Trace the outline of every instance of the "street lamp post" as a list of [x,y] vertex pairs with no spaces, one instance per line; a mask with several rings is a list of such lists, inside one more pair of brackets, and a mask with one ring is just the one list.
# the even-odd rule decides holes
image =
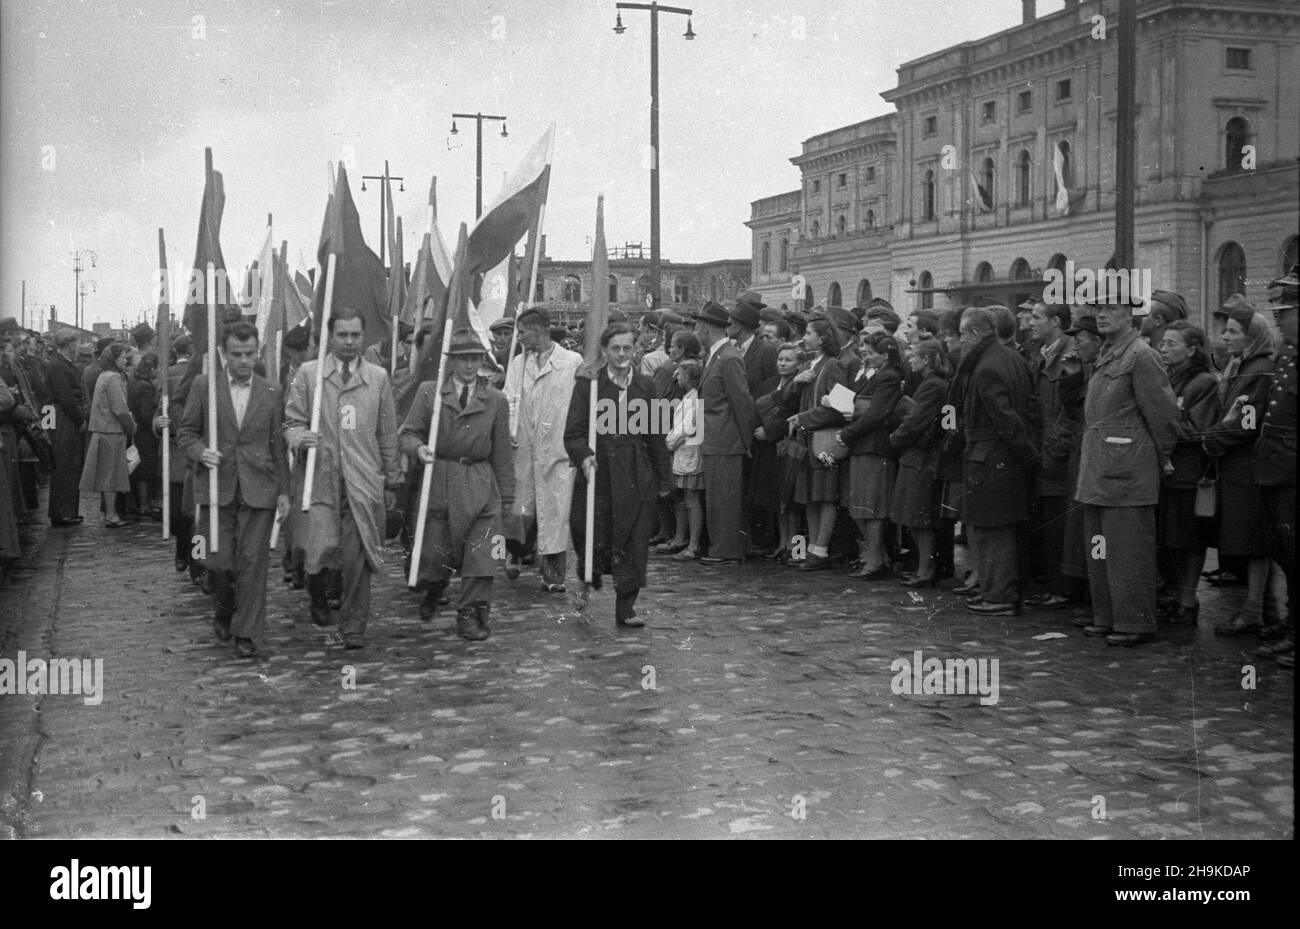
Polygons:
[[92,249],[84,249],[74,252],[74,278],[75,282],[74,297],[74,323],[79,328],[83,328],[82,309],[82,299],[84,295],[84,290],[81,285],[80,276],[85,267],[81,264],[83,256],[90,256],[90,268],[96,267],[97,255]]
[[482,215],[482,128],[484,120],[502,121],[503,125],[501,133],[502,137],[509,137],[506,124],[507,116],[486,115],[481,113],[472,114],[452,113],[453,120],[450,133],[454,135],[459,133],[455,121],[457,119],[472,119],[476,121],[476,219]]
[[84,328],[84,304],[88,285],[91,293],[97,292],[96,282],[90,279],[86,279],[79,282],[79,301],[80,305],[79,314],[79,328]]
[[377,176],[362,175],[361,191],[366,191],[365,180],[378,180],[382,182],[380,192],[381,200],[380,221],[381,225],[380,244],[380,259],[382,264],[385,259],[385,241],[387,237],[386,212],[386,207],[391,181],[395,180],[399,181],[399,191],[404,192],[404,177],[389,175],[389,163],[385,159],[383,175]]
[[[659,180],[659,124],[658,71],[658,16],[660,12],[688,15],[688,25],[683,37],[689,41],[695,38],[690,17],[693,10],[662,5],[654,2],[648,4],[618,2],[616,9],[645,10],[650,12],[651,22],[651,166],[651,254],[650,265],[652,308],[659,306],[660,292],[660,203]],[[621,20],[621,12],[616,17],[615,33],[621,35],[625,30]]]

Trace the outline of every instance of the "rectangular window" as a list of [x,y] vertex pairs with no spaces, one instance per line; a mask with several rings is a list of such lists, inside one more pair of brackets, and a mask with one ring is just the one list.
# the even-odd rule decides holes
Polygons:
[[923,136],[931,136],[937,134],[937,116],[928,116],[924,118],[923,127]]
[[1018,112],[1022,114],[1030,112],[1032,108],[1032,91],[1021,91],[1018,96]]
[[815,194],[820,192],[820,180],[813,180],[812,185],[813,193]]
[[843,188],[847,187],[847,173],[840,173],[838,176],[838,184],[839,188]]
[[875,181],[876,174],[876,170],[875,166],[868,166],[866,170],[866,179],[869,183]]
[[1226,50],[1226,68],[1232,70],[1251,70],[1251,49],[1247,48],[1228,47]]
[[987,101],[982,104],[982,121],[986,123],[994,122],[996,118],[996,101]]
[[1056,81],[1056,102],[1062,102],[1070,100],[1072,91],[1070,78]]

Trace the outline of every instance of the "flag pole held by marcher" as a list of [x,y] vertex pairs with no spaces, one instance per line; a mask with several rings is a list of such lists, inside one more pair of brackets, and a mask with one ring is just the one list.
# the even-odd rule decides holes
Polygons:
[[[217,422],[217,352],[216,276],[214,263],[208,262],[206,269],[207,278],[206,283],[208,345],[208,449],[218,453]],[[209,465],[209,516],[210,538],[208,542],[208,551],[215,554],[219,549],[218,520],[219,508],[219,466]]]
[[[160,413],[165,420],[168,416],[170,393],[170,380],[168,374],[170,365],[171,333],[167,267],[164,231],[160,226],[158,231],[159,266],[160,270],[160,288],[157,331],[160,377],[161,382]],[[170,424],[163,426],[161,440],[162,500],[162,538],[166,540],[171,537],[170,514],[170,438]]]
[[[434,463],[426,463],[423,470],[418,510],[408,577],[408,586],[413,588],[417,585],[424,533],[427,520],[427,508],[430,495]],[[442,351],[435,382],[434,400],[427,445],[436,455],[437,440],[442,406],[441,396],[453,328],[454,315],[449,308],[443,334]]]
[[[312,407],[311,428],[312,433],[319,433],[325,360],[328,350],[328,335],[335,279],[337,253],[330,251],[327,262],[324,301],[318,338],[319,346]],[[314,445],[308,449],[306,463],[302,512],[309,512],[311,504],[318,448]]]
[[[607,278],[608,259],[605,247],[602,195],[598,195],[595,238],[593,246],[593,273],[592,308],[584,341],[584,357],[589,364],[599,359],[599,337],[609,318]],[[587,479],[587,494],[585,520],[584,583],[591,585],[593,578],[594,538],[594,515],[596,496],[596,467],[598,370],[593,372],[590,383],[588,441],[593,457],[593,467]]]

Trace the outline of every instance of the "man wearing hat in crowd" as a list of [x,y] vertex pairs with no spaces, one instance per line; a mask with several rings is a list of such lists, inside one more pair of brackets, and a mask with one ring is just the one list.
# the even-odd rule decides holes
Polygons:
[[46,383],[54,406],[55,418],[52,440],[55,466],[50,478],[48,513],[52,526],[72,526],[85,521],[79,513],[79,481],[82,464],[82,442],[80,433],[85,405],[80,376],[73,363],[78,347],[78,336],[73,330],[63,330],[54,337],[55,351],[46,366]]
[[639,322],[637,340],[637,353],[639,357],[638,370],[642,375],[653,378],[656,371],[668,362],[669,358],[664,342],[664,329],[667,322],[668,312],[663,310],[650,310],[644,314]]
[[[758,338],[757,334],[762,322],[760,313],[766,306],[755,291],[747,290],[738,295],[734,308],[729,313],[730,323],[726,333],[736,346],[743,359],[749,393],[754,401],[774,387],[779,378],[777,367],[777,347]],[[752,456],[743,460],[744,498],[746,516],[749,521],[749,555],[764,554],[776,547],[776,510],[765,507],[760,510],[753,505]]]
[[[1073,348],[1062,354],[1062,363],[1067,375],[1060,381],[1060,398],[1069,432],[1069,446],[1066,479],[1066,510],[1062,521],[1064,537],[1061,552],[1061,573],[1070,579],[1071,594],[1081,593],[1080,588],[1087,589],[1088,563],[1084,532],[1084,505],[1075,500],[1074,491],[1077,486],[1084,424],[1084,405],[1088,379],[1102,343],[1095,316],[1085,313],[1076,317],[1064,334],[1073,339]],[[1078,626],[1091,625],[1091,618],[1072,620]]]
[[1153,290],[1147,305],[1147,313],[1141,324],[1140,333],[1152,347],[1158,347],[1168,325],[1178,320],[1188,319],[1188,309],[1184,298],[1176,293],[1164,290]]
[[492,358],[496,363],[498,369],[493,378],[493,385],[499,389],[503,387],[509,364],[511,344],[514,339],[515,319],[504,317],[496,320],[489,325],[489,330],[492,343]]
[[1098,331],[1104,339],[1086,389],[1085,422],[1075,499],[1084,505],[1084,536],[1088,551],[1088,572],[1093,605],[1093,624],[1083,628],[1086,635],[1106,638],[1108,645],[1133,646],[1154,640],[1156,631],[1157,540],[1155,518],[1162,474],[1173,470],[1171,458],[1179,434],[1177,405],[1160,357],[1139,335],[1132,324],[1135,305],[1112,296],[1092,305]]
[[857,351],[858,335],[861,325],[850,311],[841,307],[830,307],[825,314],[836,330],[843,346],[838,358],[843,369],[846,383],[851,383],[855,380],[858,369],[861,365],[861,358]]
[[524,353],[521,365],[512,365],[507,373],[505,391],[510,413],[510,432],[514,446],[514,509],[504,513],[509,516],[507,577],[518,577],[518,561],[529,551],[528,538],[535,535],[537,552],[541,557],[541,584],[549,593],[565,593],[566,555],[569,542],[569,517],[575,473],[564,445],[564,432],[577,369],[583,362],[582,356],[553,342],[550,316],[542,306],[533,306],[520,313],[516,322]]
[[[1015,334],[1016,340],[1015,348],[1022,357],[1032,365],[1042,346],[1040,341],[1033,336],[1032,317],[1033,310],[1043,301],[1036,297],[1029,297],[1017,306],[1015,317],[1017,326]],[[992,305],[997,305],[995,300]]]
[[748,549],[743,491],[744,460],[750,453],[758,423],[754,401],[748,389],[744,362],[739,351],[725,335],[732,322],[727,310],[715,301],[707,301],[695,318],[695,333],[706,353],[701,381],[698,390],[703,417],[703,439],[701,450],[704,472],[706,525],[709,539],[709,556],[700,559],[702,564],[715,565],[735,564],[745,557]]
[[1284,343],[1276,361],[1273,379],[1263,417],[1260,435],[1255,447],[1254,482],[1261,487],[1270,521],[1270,555],[1282,568],[1286,576],[1288,600],[1285,633],[1280,642],[1259,648],[1258,655],[1276,657],[1279,665],[1294,668],[1296,583],[1295,514],[1297,387],[1296,363],[1297,349],[1297,317],[1300,313],[1300,265],[1296,265],[1283,277],[1271,282],[1270,305]]
[[[403,452],[416,455],[423,466],[433,470],[417,581],[425,593],[420,609],[421,620],[432,621],[454,570],[461,575],[456,624],[459,636],[473,642],[488,639],[494,572],[493,537],[499,530],[502,514],[510,512],[514,503],[515,475],[511,452],[510,405],[502,393],[477,376],[486,351],[472,328],[456,329],[447,352],[450,375],[443,382],[440,396],[435,398],[436,382],[422,383],[400,432]],[[429,446],[429,430],[436,401],[442,404],[435,449]],[[549,332],[549,320],[533,316],[534,327]]]

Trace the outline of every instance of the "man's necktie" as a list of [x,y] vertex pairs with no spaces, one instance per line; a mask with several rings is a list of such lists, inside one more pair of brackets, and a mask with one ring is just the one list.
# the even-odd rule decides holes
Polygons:
[[462,411],[467,407],[469,392],[469,384],[464,384],[460,394],[460,406]]
[[349,380],[351,375],[349,368],[348,362],[344,360],[341,376],[342,382],[346,384]]

